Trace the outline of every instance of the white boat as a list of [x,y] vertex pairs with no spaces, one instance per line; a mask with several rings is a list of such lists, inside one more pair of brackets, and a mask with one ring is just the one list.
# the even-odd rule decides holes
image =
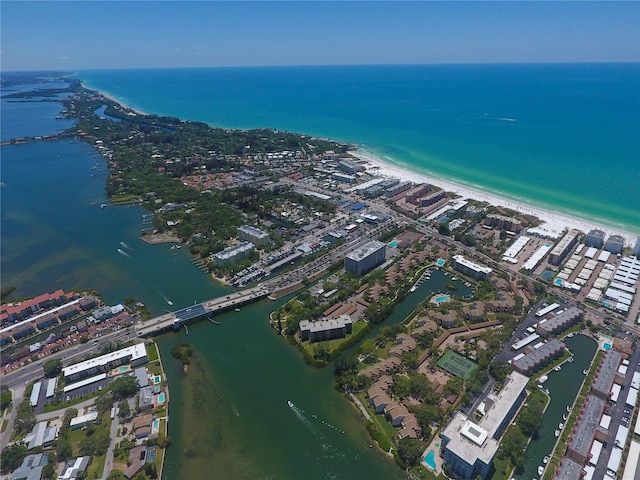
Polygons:
[[561,369],[561,367],[559,366],[557,366],[553,369],[556,371],[560,371]]
[[543,375],[538,379],[538,383],[541,384],[542,384],[548,380],[548,376],[547,375]]
[[571,411],[571,407],[570,406],[566,406],[566,411],[569,412]]
[[564,428],[564,423],[560,422],[562,423],[560,423],[558,428],[561,430]]
[[560,431],[559,430],[555,430],[554,433],[555,437],[559,437],[560,433]]
[[566,421],[567,419],[567,414],[563,414],[562,418]]
[[548,455],[544,457],[543,460],[543,464],[547,464],[550,458]]
[[587,375],[588,371],[587,369],[586,369],[582,371],[583,375]]
[[539,474],[541,477],[544,472],[544,466],[538,466],[538,476]]
[[410,292],[415,292],[417,290],[417,286],[413,285],[415,286],[411,287]]
[[289,400],[287,400],[287,403],[290,408],[294,408],[294,404]]
[[169,306],[173,306],[173,302],[171,300],[167,300],[167,302]]

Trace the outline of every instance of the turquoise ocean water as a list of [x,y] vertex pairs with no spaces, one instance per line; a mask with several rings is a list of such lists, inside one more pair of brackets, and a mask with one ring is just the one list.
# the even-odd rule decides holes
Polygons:
[[640,64],[551,64],[545,65],[337,66],[85,71],[78,73],[88,87],[102,90],[126,104],[146,112],[208,122],[213,125],[232,128],[270,127],[352,142],[388,162],[510,198],[640,234],[640,88]]

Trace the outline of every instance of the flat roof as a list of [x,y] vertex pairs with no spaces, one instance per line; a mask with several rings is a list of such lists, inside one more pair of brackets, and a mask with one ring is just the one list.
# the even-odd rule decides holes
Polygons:
[[581,472],[584,466],[567,457],[563,457],[560,462],[556,469],[555,475],[553,476],[554,480],[575,480],[580,478]]
[[577,319],[582,315],[582,311],[578,307],[573,307],[551,318],[543,325],[538,325],[541,329],[548,332],[553,330]]
[[442,434],[450,440],[446,445],[447,449],[472,466],[478,459],[486,464],[490,463],[498,448],[498,441],[493,438],[497,430],[526,386],[529,378],[516,372],[512,372],[506,378],[504,386],[497,396],[492,396],[493,405],[487,409],[486,413],[477,425],[461,412],[456,412],[453,418],[445,428]]
[[452,258],[459,264],[471,269],[472,270],[481,273],[490,274],[492,271],[492,269],[486,266],[481,265],[473,262],[467,259],[461,255],[454,255]]
[[351,259],[349,260],[359,261],[374,253],[383,248],[386,248],[386,244],[380,241],[374,240],[353,251],[346,255],[346,258]]
[[499,443],[494,439],[487,436],[483,444],[479,445],[470,439],[461,432],[467,423],[471,423],[465,415],[460,412],[456,412],[453,418],[445,428],[442,434],[450,439],[446,446],[446,448],[470,465],[474,465],[477,460],[479,460],[486,464],[490,463],[498,449]]
[[605,393],[610,393],[613,382],[615,376],[622,359],[622,354],[612,349],[609,349],[603,358],[591,385],[592,390],[594,390]]
[[523,357],[517,360],[512,362],[513,366],[526,371],[538,365],[546,359],[555,354],[559,351],[563,351],[565,348],[565,344],[553,337],[550,341],[535,349]]
[[113,361],[118,360],[130,355],[132,361],[146,356],[146,351],[144,343],[139,343],[132,346],[128,347],[94,358],[63,368],[63,372],[65,377],[99,366],[103,366]]
[[505,383],[497,396],[488,395],[494,402],[493,406],[488,409],[486,414],[479,423],[482,428],[486,429],[489,435],[494,436],[500,425],[503,421],[507,413],[514,404],[525,388],[529,380],[528,377],[517,372],[513,372],[505,378]]
[[623,475],[622,480],[632,480],[637,477],[638,465],[640,458],[640,443],[632,439],[630,446]]
[[596,428],[599,424],[602,414],[606,405],[605,401],[593,395],[588,395],[582,408],[582,413],[578,419],[574,427],[573,434],[570,438],[568,447],[580,455],[586,457],[590,451],[592,442],[594,438]]
[[560,307],[560,303],[554,303],[540,310],[534,314],[538,317],[541,317],[551,312],[557,308]]

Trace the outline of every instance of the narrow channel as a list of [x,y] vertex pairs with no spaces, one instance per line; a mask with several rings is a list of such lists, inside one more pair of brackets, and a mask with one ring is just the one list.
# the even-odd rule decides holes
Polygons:
[[518,478],[524,480],[541,478],[538,472],[538,467],[543,465],[543,458],[548,455],[550,456],[558,439],[555,435],[555,431],[559,429],[560,423],[566,424],[563,414],[568,419],[567,407],[571,408],[580,389],[585,377],[583,370],[588,369],[597,351],[598,345],[596,341],[586,335],[580,334],[563,340],[573,355],[573,361],[563,363],[559,371],[552,370],[548,374],[548,379],[543,385],[549,391],[550,401],[542,419],[542,425],[537,439],[531,441],[525,453],[527,460],[524,471]]

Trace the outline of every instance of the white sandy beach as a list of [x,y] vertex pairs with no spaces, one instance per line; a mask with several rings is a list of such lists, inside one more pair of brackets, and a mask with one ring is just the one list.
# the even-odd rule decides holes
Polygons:
[[402,181],[411,181],[415,183],[429,183],[450,192],[453,192],[465,199],[470,199],[487,202],[492,205],[505,207],[522,213],[536,216],[543,222],[539,228],[544,229],[554,236],[559,235],[565,228],[574,229],[587,233],[593,229],[599,229],[610,235],[617,234],[625,238],[625,245],[633,247],[639,235],[628,232],[617,230],[607,226],[572,217],[567,215],[516,202],[512,200],[478,190],[456,184],[450,181],[435,178],[408,170],[398,166],[389,164],[380,159],[375,157],[370,154],[359,151],[351,151],[350,154],[366,162],[371,166],[367,169],[376,169],[379,175],[396,178]]

